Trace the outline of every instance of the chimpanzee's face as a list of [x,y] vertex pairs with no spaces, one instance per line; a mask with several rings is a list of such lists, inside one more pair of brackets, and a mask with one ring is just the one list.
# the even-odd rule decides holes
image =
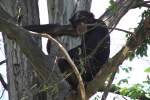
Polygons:
[[95,19],[93,14],[87,11],[79,11],[77,12],[69,19],[73,27],[76,28],[76,26],[77,26],[82,23],[88,24],[96,22],[95,21]]
[[90,24],[95,22],[94,15],[91,13],[87,11],[79,11],[73,15],[70,19],[70,21],[73,27],[76,29],[77,33],[78,34],[79,34],[83,33],[87,31],[87,27],[86,24]]
[[82,22],[78,23],[78,25],[76,27],[76,31],[78,35],[80,35],[86,32],[87,32],[87,25],[83,22]]

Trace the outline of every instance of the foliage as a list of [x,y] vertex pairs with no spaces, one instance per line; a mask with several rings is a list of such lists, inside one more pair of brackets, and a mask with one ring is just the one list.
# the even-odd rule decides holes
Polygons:
[[128,72],[132,71],[132,67],[128,67],[124,68],[121,67],[121,69],[127,73],[130,73]]
[[133,86],[129,87],[121,87],[118,85],[113,85],[111,89],[111,92],[114,92],[124,96],[132,97],[130,98],[135,99],[142,98],[145,97],[143,98],[148,98],[150,99],[150,97],[149,97],[150,95],[149,96],[150,91],[149,89],[145,89],[145,86],[141,84],[134,84]]
[[118,83],[118,85],[122,85],[120,84],[124,83],[128,84],[128,79],[126,77],[125,79],[121,79]]
[[143,87],[141,84],[137,84],[133,85],[133,86],[129,88],[125,87],[126,88],[121,88],[119,92],[120,92],[121,95],[128,96],[134,99],[140,98],[142,96],[146,94],[146,93],[143,89],[144,85]]
[[148,67],[148,68],[143,71],[146,72],[150,73],[150,67]]
[[[150,99],[150,94],[149,96],[150,92],[150,85],[149,87],[150,81],[148,76],[147,79],[147,80],[142,83],[138,84],[135,84],[130,87],[128,85],[128,76],[127,78],[121,79],[117,84],[113,84],[111,88],[110,92],[112,92],[125,96],[131,97],[133,99],[141,99],[142,97],[142,100],[149,99]],[[121,66],[123,67],[120,67],[122,71],[127,72],[125,73],[130,73],[128,72],[132,71],[132,68],[131,67],[127,67]],[[146,72],[150,73],[150,67],[146,69],[145,68],[145,72]],[[128,86],[124,87],[121,86],[123,84]]]
[[[122,66],[119,68],[126,73],[128,73],[132,71],[132,67],[130,67],[124,66],[126,67]],[[127,77],[124,78],[120,80],[117,84],[118,85],[124,84],[122,83],[128,84],[128,79],[131,78],[127,76]]]
[[110,5],[108,8],[112,13],[114,13],[118,10],[118,6],[116,2],[113,0],[111,0],[109,1]]
[[[150,45],[150,37],[147,37],[138,48],[137,46],[137,49],[135,51],[131,52],[130,52],[128,57],[130,61],[133,60],[134,57],[137,56],[144,57],[142,56],[147,56],[148,45]],[[148,10],[150,9],[146,10],[143,12],[141,18],[142,16],[142,18],[137,28],[136,27],[134,31],[135,33],[138,32],[138,34],[141,34],[141,36],[144,36],[144,23],[143,25],[145,18],[150,16],[150,10]],[[127,34],[126,37],[127,37],[127,41],[130,43],[132,41],[134,41],[134,36],[132,36],[129,34]]]

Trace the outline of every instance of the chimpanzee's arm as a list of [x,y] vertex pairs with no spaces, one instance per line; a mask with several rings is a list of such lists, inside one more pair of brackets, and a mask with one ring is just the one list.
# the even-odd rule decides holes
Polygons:
[[27,29],[27,30],[40,33],[46,33],[54,37],[66,35],[69,36],[74,36],[72,37],[77,36],[79,35],[77,34],[76,33],[76,32],[74,28],[73,29],[71,25],[67,25],[53,24],[45,24],[43,25],[33,25],[23,26],[23,28]]

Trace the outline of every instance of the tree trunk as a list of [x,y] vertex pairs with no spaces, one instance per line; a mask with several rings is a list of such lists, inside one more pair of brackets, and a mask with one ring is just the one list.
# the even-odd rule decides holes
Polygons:
[[[9,99],[12,100],[19,100],[23,99],[28,100],[46,100],[46,98],[41,96],[43,95],[37,93],[37,89],[39,91],[41,91],[34,87],[37,85],[40,86],[40,81],[37,76],[35,71],[34,71],[32,66],[24,55],[17,44],[16,45],[15,41],[9,40],[5,34],[3,34],[4,41],[5,47],[5,52],[7,60],[7,73],[9,88],[8,92],[9,94]],[[90,10],[91,0],[87,0],[75,2],[77,0],[60,0],[62,1],[56,0],[48,0],[48,5],[49,17],[50,23],[56,23],[65,24],[69,23],[68,20],[71,16],[75,10]],[[32,25],[39,24],[38,0],[4,0],[0,2],[1,6],[12,16],[15,18],[20,7],[23,14],[22,25]],[[63,89],[58,92],[60,93],[55,94],[54,91],[50,91],[48,99],[50,100],[54,100],[58,99],[61,100],[65,99],[66,93],[68,94],[69,93],[69,89],[68,84],[67,86],[65,82],[62,82],[61,87],[65,87]],[[81,42],[76,42],[80,39],[75,38],[75,39],[68,37],[62,37],[58,39],[63,42],[65,46],[69,49],[79,44]],[[55,60],[53,56],[59,55],[58,51],[55,50],[58,49],[54,46],[52,46],[52,52],[51,56],[52,60],[51,61],[51,65],[53,65]],[[58,83],[58,79],[62,79],[61,75],[58,70],[54,70],[56,73],[54,77],[53,76],[53,81],[50,82],[50,84],[54,85],[54,80],[56,79]],[[41,42],[40,44],[37,40],[37,45],[41,46]],[[63,92],[66,91],[68,92]]]
[[[33,98],[35,98],[36,94],[34,91],[36,89],[32,88],[36,83],[37,85],[39,81],[35,72],[32,66],[27,59],[20,49],[19,46],[14,42],[16,41],[9,40],[5,34],[3,34],[5,53],[7,60],[7,76],[9,88],[8,92],[9,94],[9,100],[22,100],[20,99],[27,100],[33,100]],[[38,0],[1,0],[0,3],[5,10],[12,16],[15,18],[20,7],[23,15],[22,24],[23,25],[28,25],[35,24],[39,24],[39,15],[38,4]],[[41,46],[41,43],[39,38],[35,38],[36,42],[37,40],[37,45]],[[34,99],[37,100],[39,100],[38,99]]]

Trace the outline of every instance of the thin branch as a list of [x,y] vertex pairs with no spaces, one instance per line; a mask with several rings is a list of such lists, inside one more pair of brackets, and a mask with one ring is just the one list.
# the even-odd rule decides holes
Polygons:
[[55,39],[51,36],[47,34],[43,34],[33,33],[34,34],[47,38],[57,44],[57,45],[62,52],[66,59],[68,61],[72,68],[79,82],[79,84],[81,95],[82,100],[86,100],[86,95],[83,81],[81,76],[76,66],[69,55],[66,49]]
[[0,80],[4,88],[4,89],[8,90],[8,85],[4,80],[0,72]]
[[[115,30],[124,32],[134,36],[135,34],[133,32],[122,29],[118,28],[114,28],[106,26],[107,25],[102,25],[98,23],[99,24],[87,24],[88,27],[92,27],[91,26],[95,27],[100,26],[104,28],[111,29],[113,30],[111,31]],[[85,35],[87,33],[86,31]],[[111,32],[110,31],[110,33],[111,33]]]
[[134,9],[140,7],[145,7],[150,8],[150,4],[139,4],[135,6],[131,9]]
[[3,89],[2,94],[1,94],[0,98],[1,100],[4,94],[5,90],[6,89]]
[[137,4],[138,5],[133,6],[133,9],[139,7],[146,7],[150,8],[150,3],[149,5],[150,1],[144,1]]
[[[97,51],[99,47],[100,48],[103,43],[105,40],[110,34],[110,32],[101,40],[100,40],[95,49],[91,52],[87,58],[88,58],[92,57]],[[135,34],[129,31],[123,30],[124,29],[115,28],[111,28],[107,27],[110,29],[113,29],[124,32],[131,34],[131,36],[135,37]],[[103,25],[103,27],[104,27],[104,26]],[[105,25],[105,27],[106,27],[106,26]]]
[[6,63],[6,59],[2,61],[1,60],[0,65],[2,65],[4,63]]
[[118,28],[114,28],[108,27],[108,29],[114,29],[115,30],[124,32],[129,34],[133,36],[134,36],[136,35],[132,32],[122,29]]
[[102,99],[100,100],[106,100],[109,92],[109,90],[114,79],[117,72],[117,70],[115,70],[112,74],[105,89],[103,95],[102,94]]

